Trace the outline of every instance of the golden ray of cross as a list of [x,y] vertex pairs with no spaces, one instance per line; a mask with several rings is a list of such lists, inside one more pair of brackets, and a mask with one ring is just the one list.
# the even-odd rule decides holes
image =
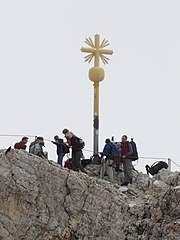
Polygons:
[[94,57],[94,66],[99,68],[100,58],[104,64],[108,64],[108,62],[110,59],[104,55],[112,55],[113,53],[113,51],[112,50],[104,49],[105,47],[109,45],[108,40],[106,40],[104,39],[100,45],[100,36],[97,34],[96,33],[94,44],[91,38],[86,38],[86,39],[85,43],[89,45],[91,47],[89,48],[83,48],[82,46],[81,50],[82,52],[89,53],[86,57],[85,55],[85,62],[86,62],[90,63]]

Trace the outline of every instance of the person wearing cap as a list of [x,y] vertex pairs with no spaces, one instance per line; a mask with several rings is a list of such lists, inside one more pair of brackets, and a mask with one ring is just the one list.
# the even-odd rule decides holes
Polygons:
[[26,145],[28,141],[28,137],[23,137],[20,142],[15,143],[14,148],[15,149],[21,149],[26,150],[27,146]]

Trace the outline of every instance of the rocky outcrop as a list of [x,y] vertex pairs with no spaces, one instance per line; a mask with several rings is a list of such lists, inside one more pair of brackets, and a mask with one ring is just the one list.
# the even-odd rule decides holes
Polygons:
[[98,179],[97,177],[91,177],[84,174],[66,170],[51,162],[19,150],[11,150],[6,155],[4,150],[0,150],[0,240],[77,240],[75,239],[84,240],[129,240],[142,239],[161,240],[180,239],[180,177],[179,172],[172,173],[163,170],[153,178],[149,178],[148,176],[141,173],[134,172],[134,184],[128,187],[121,187],[117,184],[113,185],[107,181]]

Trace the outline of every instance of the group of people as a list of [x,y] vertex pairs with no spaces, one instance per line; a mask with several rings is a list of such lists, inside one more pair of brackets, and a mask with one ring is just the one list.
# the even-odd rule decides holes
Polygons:
[[[109,140],[111,139],[106,139],[105,144],[103,151],[99,153],[102,157],[99,157],[100,163],[100,178],[102,178],[107,174],[109,178],[112,183],[114,182],[114,172],[124,172],[124,181],[121,185],[127,185],[132,182],[133,174],[133,168],[132,161],[138,159],[138,155],[136,145],[132,138],[129,143],[127,136],[123,134],[121,142],[116,142]],[[70,148],[72,152],[72,157],[65,162],[64,167],[71,169],[75,171],[81,171],[87,173],[86,169],[82,166],[81,162],[84,158],[83,151],[85,144],[83,140],[71,132],[67,129],[63,129],[62,133],[66,139],[66,141],[59,137],[58,135],[54,136],[54,141],[51,142],[56,145],[57,151],[57,163],[62,166],[63,164],[63,159],[66,154],[70,153]],[[38,156],[42,158],[48,158],[47,152],[43,151],[43,147],[45,146],[43,137],[38,137],[29,145],[29,152]],[[20,142],[14,144],[14,149],[21,149],[26,150],[28,141],[28,137],[23,137]]]
[[101,154],[101,161],[100,178],[104,177],[105,173],[109,175],[109,178],[112,183],[114,182],[114,172],[124,172],[124,180],[122,184],[122,186],[126,186],[130,183],[131,184],[132,183],[133,175],[133,166],[132,161],[134,161],[138,159],[138,154],[136,144],[133,140],[132,138],[130,142],[129,143],[127,136],[123,134],[121,141],[119,142],[114,142],[109,139],[106,139],[104,148],[102,153]]
[[[56,145],[57,149],[57,157],[58,155],[57,163],[62,166],[63,164],[63,159],[65,155],[66,154],[70,152],[70,148],[72,151],[72,158],[66,162],[64,166],[75,171],[79,171],[79,170],[85,173],[87,173],[87,172],[83,167],[81,163],[81,159],[84,158],[82,150],[83,149],[85,144],[83,140],[78,137],[67,129],[65,129],[61,132],[63,133],[65,138],[66,138],[66,142],[61,138],[58,137],[58,135],[54,136],[54,141],[51,142]],[[48,155],[47,152],[43,151],[43,147],[45,146],[43,137],[37,137],[31,144],[30,142],[29,151],[29,152],[42,158],[48,159]],[[25,150],[27,149],[28,137],[23,137],[20,142],[15,143],[14,148],[17,149],[21,149]]]
[[65,138],[66,138],[66,142],[62,141],[64,140],[55,135],[54,139],[56,141],[51,141],[57,146],[58,164],[60,164],[62,167],[63,162],[63,158],[65,155],[65,154],[70,152],[70,147],[72,151],[72,158],[67,160],[64,165],[64,167],[71,169],[75,171],[79,171],[79,170],[85,173],[87,173],[87,172],[84,168],[81,163],[81,159],[83,159],[84,158],[83,153],[82,151],[85,145],[84,141],[71,132],[67,129],[65,129],[61,132],[63,133]]
[[[44,138],[42,137],[36,137],[35,141],[31,142],[29,148],[29,153],[35,154],[36,155],[42,158],[46,158],[47,160],[48,156],[47,152],[43,151],[43,147],[45,146],[44,142]],[[26,150],[27,149],[27,145],[26,145],[28,142],[29,138],[25,136],[25,137],[22,138],[20,142],[15,143],[14,147],[15,149],[19,149]]]

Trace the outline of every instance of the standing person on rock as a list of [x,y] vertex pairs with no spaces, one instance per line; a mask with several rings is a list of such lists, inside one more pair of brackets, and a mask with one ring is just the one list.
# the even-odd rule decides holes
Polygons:
[[27,146],[26,145],[28,141],[28,137],[23,137],[20,142],[15,143],[14,148],[15,149],[21,149],[26,150]]
[[82,150],[84,146],[84,142],[81,139],[77,137],[72,133],[68,131],[69,132],[65,133],[65,137],[68,138],[69,145],[72,149],[72,170],[76,171],[80,171],[79,170],[85,173],[87,173],[86,171],[81,164],[81,160],[82,154],[83,156]]
[[56,134],[56,136],[54,136],[54,141],[51,142],[57,146],[57,152],[58,158],[57,163],[62,166],[63,164],[63,159],[66,153],[69,153],[69,147],[64,143],[63,139],[59,138]]
[[111,139],[106,139],[105,141],[105,145],[102,153],[100,154],[102,155],[101,158],[101,166],[100,173],[100,177],[102,180],[106,172],[109,176],[110,182],[112,182],[113,184],[114,180],[113,163],[114,159],[113,161],[112,154],[112,144],[110,140]]
[[122,158],[124,174],[124,182],[120,185],[125,186],[126,186],[130,183],[131,185],[132,181],[133,175],[132,169],[133,170],[132,160],[130,158],[131,154],[132,156],[133,150],[131,144],[130,144],[126,135],[123,135],[122,138],[122,143],[121,147],[122,151],[122,155],[121,159]]
[[[71,142],[71,136],[76,137],[77,137],[77,136],[66,128],[64,129],[63,129],[62,133],[63,133],[65,138],[66,138],[68,144],[72,143]],[[81,159],[85,159],[83,152],[82,151]]]

